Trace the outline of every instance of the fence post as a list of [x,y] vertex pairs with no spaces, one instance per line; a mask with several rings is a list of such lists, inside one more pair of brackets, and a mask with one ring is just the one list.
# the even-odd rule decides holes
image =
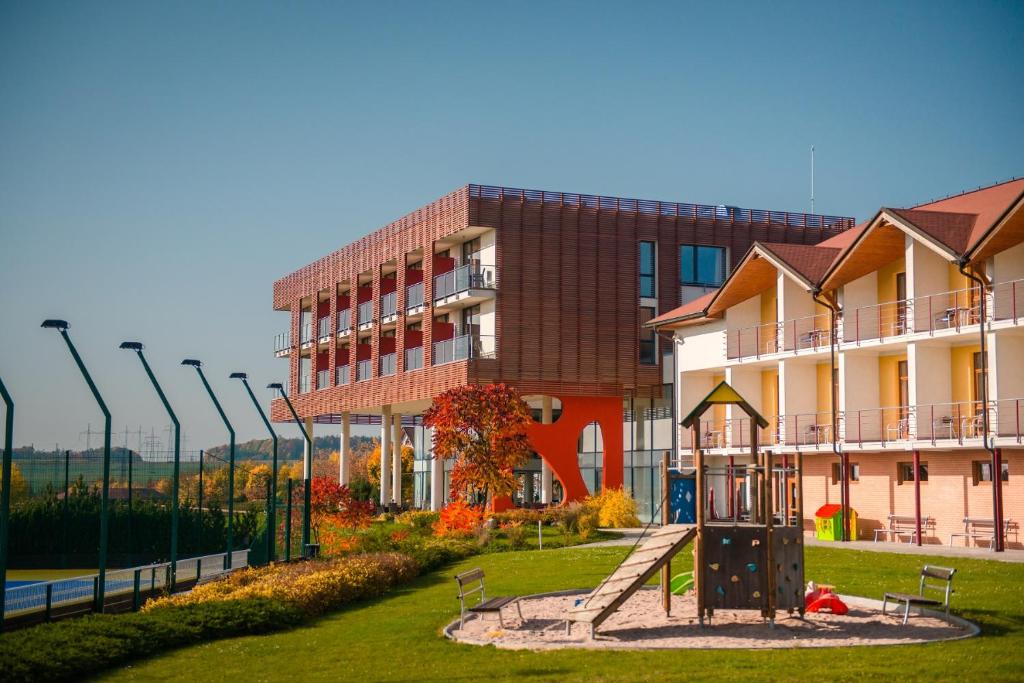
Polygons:
[[98,612],[102,612],[103,605],[99,603],[99,575],[93,577],[93,597],[94,611]]
[[196,573],[196,579],[195,581],[197,585],[200,581],[201,577],[202,565],[202,557],[198,557],[196,561],[197,566]]
[[274,502],[271,489],[273,480],[275,473],[272,472],[267,481],[267,510],[266,514],[267,546],[267,563],[269,564],[273,558],[273,551],[274,539],[273,534],[277,531],[273,527],[273,508]]
[[133,573],[133,611],[138,611],[140,604],[141,574],[141,569],[136,569]]
[[69,468],[70,450],[65,450],[65,457],[64,498],[63,500],[62,513],[62,568],[67,568],[68,564],[67,549],[68,538],[69,486]]
[[199,469],[198,492],[198,513],[197,536],[197,546],[196,551],[197,555],[203,555],[202,534],[203,508],[203,461],[204,451],[200,449],[199,456]]
[[133,526],[134,528],[133,507],[133,496],[132,492],[133,486],[133,459],[131,450],[127,450],[126,454],[128,458],[128,487],[127,496],[128,518],[128,553],[130,558],[129,562],[134,563]]
[[284,533],[285,557],[285,563],[289,562],[291,558],[291,535],[292,513],[292,496],[293,480],[289,477],[287,481],[286,521]]
[[45,621],[51,621],[52,607],[52,592],[53,584],[48,582],[46,586],[45,607]]

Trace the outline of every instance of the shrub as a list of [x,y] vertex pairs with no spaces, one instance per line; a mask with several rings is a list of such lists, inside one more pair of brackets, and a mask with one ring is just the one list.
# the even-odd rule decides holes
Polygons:
[[417,532],[423,532],[431,530],[440,517],[439,512],[412,510],[400,514],[395,517],[395,521],[401,524],[407,525]]
[[510,549],[520,549],[526,546],[525,537],[527,527],[520,521],[511,521],[501,527],[503,532],[509,543]]
[[446,506],[440,513],[438,520],[432,527],[436,536],[457,536],[470,537],[481,527],[482,521],[481,510],[469,505],[460,499]]
[[637,527],[641,526],[637,513],[636,501],[622,488],[603,489],[599,495],[588,497],[583,504],[597,513],[597,524],[601,527],[624,528]]
[[594,506],[579,502],[573,502],[559,508],[560,517],[558,522],[567,533],[578,535],[582,539],[588,539],[592,533],[598,526],[598,511]]

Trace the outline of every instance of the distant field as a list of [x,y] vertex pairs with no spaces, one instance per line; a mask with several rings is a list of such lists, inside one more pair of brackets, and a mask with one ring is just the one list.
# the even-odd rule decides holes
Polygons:
[[7,573],[7,579],[10,581],[47,581],[62,578],[81,576],[85,576],[96,573],[97,569],[81,568],[75,569],[10,569]]

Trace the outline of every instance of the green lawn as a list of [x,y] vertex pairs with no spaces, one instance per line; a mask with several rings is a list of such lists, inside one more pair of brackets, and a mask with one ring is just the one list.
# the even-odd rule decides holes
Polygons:
[[[982,625],[982,637],[955,642],[892,647],[772,651],[664,651],[628,652],[562,651],[535,653],[453,644],[442,637],[441,630],[457,613],[453,573],[477,565],[488,573],[488,589],[494,594],[523,594],[596,585],[625,553],[624,547],[487,554],[425,576],[383,598],[352,607],[296,630],[274,635],[223,640],[170,653],[106,674],[109,680],[263,681],[289,679],[308,681],[362,680],[367,681],[548,680],[571,681],[705,679],[780,680],[853,680],[867,677],[939,680],[1020,680],[1024,673],[1024,565],[978,560],[928,558],[928,562],[958,567],[954,606],[960,614]],[[884,589],[915,590],[921,557],[808,547],[808,579],[835,584],[842,592],[878,598]]]

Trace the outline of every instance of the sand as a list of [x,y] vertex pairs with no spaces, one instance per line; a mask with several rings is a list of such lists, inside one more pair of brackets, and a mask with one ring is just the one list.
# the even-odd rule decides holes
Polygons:
[[523,621],[513,605],[503,610],[505,628],[501,628],[496,614],[468,617],[462,630],[456,620],[445,632],[456,641],[502,648],[538,650],[565,648],[626,649],[727,648],[756,649],[910,644],[967,637],[978,633],[972,625],[958,618],[949,623],[940,617],[919,615],[912,609],[909,624],[901,625],[902,615],[881,614],[879,601],[842,596],[850,609],[847,615],[807,614],[805,619],[779,612],[774,628],[769,626],[756,611],[716,611],[710,627],[701,628],[696,619],[696,600],[692,592],[682,596],[672,596],[672,617],[666,617],[661,607],[661,595],[657,589],[645,589],[635,594],[598,628],[594,640],[589,637],[589,624],[575,624],[566,636],[564,617],[586,591],[526,597],[520,600]]

